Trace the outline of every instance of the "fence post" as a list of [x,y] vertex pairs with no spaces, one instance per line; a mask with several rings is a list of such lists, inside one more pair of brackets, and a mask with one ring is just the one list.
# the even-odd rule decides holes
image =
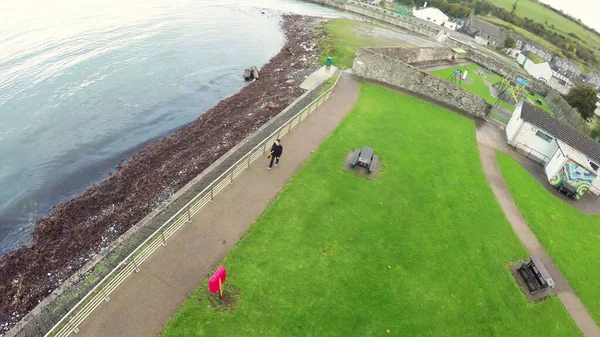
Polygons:
[[290,120],[288,126],[288,134],[291,130],[291,128],[292,120]]
[[106,292],[106,289],[104,288],[103,287],[102,292],[104,297],[104,301],[107,302],[109,302],[110,301],[110,297],[109,296]]
[[161,232],[162,244],[164,246],[166,246],[167,245],[166,240],[164,234],[164,228]]
[[215,187],[211,188],[210,193],[210,201],[213,202],[214,200],[214,194],[213,192],[214,188]]
[[134,269],[136,273],[139,272],[139,268],[135,260],[135,257],[131,257],[133,258],[131,259],[134,265],[135,269]]
[[191,223],[191,217],[190,208],[188,207],[186,212],[187,214],[188,221],[187,219],[188,224],[190,221]]
[[233,178],[234,170],[236,169],[232,169],[230,176],[230,180],[229,184],[232,184],[233,182],[233,180],[234,176]]

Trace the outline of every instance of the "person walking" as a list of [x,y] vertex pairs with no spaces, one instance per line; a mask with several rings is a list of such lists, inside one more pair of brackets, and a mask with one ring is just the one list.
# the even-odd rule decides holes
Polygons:
[[281,143],[280,139],[277,139],[272,146],[269,156],[266,158],[270,159],[270,163],[267,169],[272,169],[273,165],[278,166],[280,159],[281,156],[283,152],[283,147]]

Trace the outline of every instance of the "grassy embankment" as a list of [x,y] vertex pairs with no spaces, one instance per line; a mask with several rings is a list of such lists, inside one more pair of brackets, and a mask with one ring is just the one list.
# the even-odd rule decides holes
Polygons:
[[[517,2],[516,16],[527,17],[537,22],[545,25],[545,28],[556,33],[575,40],[593,50],[600,48],[600,36],[592,32],[587,30],[579,24],[562,16],[555,12],[546,8],[539,3],[528,0]],[[495,5],[510,11],[515,0],[495,0],[491,2]],[[568,33],[574,33],[579,39],[569,36]],[[589,10],[595,10],[591,8]]]
[[346,19],[333,19],[324,24],[323,31],[324,37],[321,39],[319,47],[324,51],[320,59],[323,64],[328,56],[332,56],[334,65],[341,69],[344,65],[347,69],[352,67],[356,50],[360,47],[393,46],[409,47],[412,46],[399,38],[393,38],[394,34],[393,30],[370,23]]
[[[581,336],[557,297],[538,303],[528,302],[507,266],[527,256],[498,205],[482,171],[472,120],[415,98],[369,84],[363,84],[357,105],[303,166],[222,262],[228,269],[227,289],[235,289],[236,305],[225,310],[207,293],[205,280],[168,323],[160,336],[360,336],[394,335],[415,336]],[[349,150],[366,145],[373,146],[383,165],[377,181],[366,179],[341,169]]]
[[498,152],[497,157],[504,178],[514,200],[523,216],[535,234],[573,288],[596,322],[600,324],[600,215],[592,215],[584,214],[574,207],[551,194],[516,161],[504,154]]

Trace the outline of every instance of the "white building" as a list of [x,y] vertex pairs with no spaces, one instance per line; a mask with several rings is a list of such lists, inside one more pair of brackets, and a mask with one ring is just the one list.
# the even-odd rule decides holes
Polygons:
[[436,8],[431,7],[427,7],[422,9],[413,11],[413,15],[415,17],[432,22],[436,24],[441,25],[449,20],[449,17],[440,10]]
[[543,164],[546,175],[550,184],[558,188],[567,187],[577,190],[576,199],[580,197],[589,190],[596,195],[600,193],[600,179],[597,179],[600,166],[600,144],[592,139],[580,133],[577,129],[562,123],[536,107],[528,103],[520,103],[516,108],[505,130],[508,143],[518,151]]
[[528,73],[530,75],[536,80],[540,80],[546,83],[550,83],[553,75],[553,72],[549,63],[547,62],[539,63],[537,64],[532,61],[523,54],[519,52],[516,56],[517,61]]
[[522,51],[518,49],[508,48],[506,51],[507,55],[508,55],[514,59],[517,59],[520,54],[521,56],[522,52]]
[[530,61],[524,65],[524,68],[534,79],[542,81],[546,83],[549,83],[552,77],[552,70],[548,62],[536,64]]
[[552,77],[549,83],[548,82],[549,86],[561,93],[561,94],[566,95],[568,94],[570,90],[574,85],[569,78],[555,71],[552,72]]

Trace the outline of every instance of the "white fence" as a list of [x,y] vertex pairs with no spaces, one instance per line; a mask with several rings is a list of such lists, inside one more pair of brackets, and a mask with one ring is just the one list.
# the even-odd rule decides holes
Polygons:
[[140,267],[147,258],[160,247],[166,245],[169,238],[182,226],[189,221],[200,209],[213,200],[215,196],[231,183],[255,161],[263,156],[270,149],[270,145],[277,139],[282,137],[304,120],[324,102],[329,98],[343,71],[342,69],[332,86],[261,142],[229,168],[184,206],[135,249],[131,254],[118,265],[107,275],[53,327],[45,336],[67,336],[73,332],[78,332],[78,326],[104,301],[108,301],[111,293],[131,274],[138,271]]

